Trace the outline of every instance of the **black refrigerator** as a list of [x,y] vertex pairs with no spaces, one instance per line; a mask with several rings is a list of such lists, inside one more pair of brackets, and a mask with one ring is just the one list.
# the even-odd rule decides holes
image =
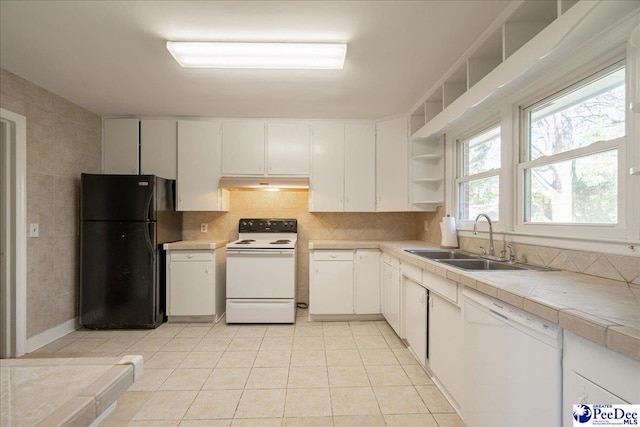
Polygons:
[[82,174],[80,219],[81,223],[80,266],[80,322],[83,327],[94,329],[142,328],[155,328],[165,320],[166,289],[164,252],[161,247],[163,243],[181,240],[181,214],[174,211],[174,181],[150,175],[110,175]]

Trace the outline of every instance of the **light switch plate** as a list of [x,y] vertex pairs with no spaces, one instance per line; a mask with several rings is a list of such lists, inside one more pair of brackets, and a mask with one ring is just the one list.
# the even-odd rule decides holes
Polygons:
[[29,237],[39,237],[39,224],[37,223],[30,223],[29,228]]
[[201,223],[200,226],[200,232],[203,233],[207,233],[208,229],[208,224],[206,223]]

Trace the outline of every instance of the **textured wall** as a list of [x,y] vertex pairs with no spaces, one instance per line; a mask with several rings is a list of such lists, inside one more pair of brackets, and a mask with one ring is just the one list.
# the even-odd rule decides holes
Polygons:
[[27,117],[27,223],[40,223],[39,238],[29,238],[27,249],[27,333],[30,337],[76,317],[78,313],[79,263],[79,237],[78,214],[80,173],[101,173],[101,118],[96,115],[5,70],[0,70],[0,107]]
[[[230,211],[226,213],[196,212],[185,212],[183,216],[183,239],[188,240],[224,239],[237,240],[239,219],[244,217],[263,218],[296,218],[298,222],[298,256],[297,275],[298,301],[308,302],[308,277],[309,273],[308,246],[309,240],[345,239],[350,240],[413,240],[421,237],[425,219],[432,214],[416,213],[309,213],[308,208],[308,191],[298,191],[264,192],[259,191],[230,191]],[[208,233],[200,233],[200,223],[208,223]]]

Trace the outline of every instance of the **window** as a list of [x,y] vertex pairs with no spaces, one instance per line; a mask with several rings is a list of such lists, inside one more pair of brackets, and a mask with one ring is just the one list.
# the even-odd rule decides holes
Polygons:
[[501,148],[500,127],[497,126],[458,142],[459,169],[456,181],[458,192],[458,220],[474,220],[479,213],[487,213],[492,220],[497,221],[499,214],[499,176],[501,164]]
[[616,225],[619,221],[619,202],[620,186],[619,173],[625,142],[625,68],[619,65],[571,87],[561,93],[523,110],[525,126],[524,148],[519,170],[523,185],[523,218],[525,223],[550,224]]

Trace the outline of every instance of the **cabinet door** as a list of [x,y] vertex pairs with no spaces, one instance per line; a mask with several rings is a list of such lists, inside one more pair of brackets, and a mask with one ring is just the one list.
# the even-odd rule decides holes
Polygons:
[[404,315],[406,328],[406,338],[409,344],[411,350],[421,364],[424,366],[427,356],[426,352],[427,338],[427,292],[425,288],[410,279],[404,278],[405,302],[405,311]]
[[220,122],[193,121],[178,121],[178,137],[177,204],[177,211],[212,211],[223,210],[227,207],[222,205],[223,197],[219,189],[220,169]]
[[103,172],[106,174],[139,174],[139,119],[104,119],[103,152]]
[[170,271],[167,310],[168,316],[201,316],[214,314],[214,296],[213,291],[214,287],[212,267],[210,262],[194,261],[188,262],[171,262]]
[[383,264],[383,270],[384,274],[383,277],[384,297],[383,314],[388,323],[399,336],[400,332],[400,279],[399,270],[396,269],[387,264]]
[[274,175],[298,175],[309,176],[310,141],[310,132],[309,125],[305,123],[269,123],[267,129],[267,162],[268,164],[267,173]]
[[345,199],[344,210],[352,212],[375,212],[376,206],[376,174],[375,170],[376,162],[375,125],[367,123],[360,124],[346,123],[345,128],[345,166],[344,189]]
[[353,297],[353,261],[315,261],[313,264],[313,274],[311,290],[310,313],[315,314],[351,314],[354,312]]
[[463,320],[461,308],[431,292],[430,296],[429,319],[429,352],[428,359],[430,368],[437,377],[457,402],[461,402],[464,378],[463,341]]
[[265,160],[265,123],[257,121],[223,122],[222,151],[222,171],[224,174],[239,175],[263,175],[265,172],[264,164]]
[[141,120],[140,125],[140,166],[142,174],[152,174],[167,179],[177,179],[177,120]]
[[377,211],[409,211],[408,190],[408,131],[406,118],[400,118],[377,123],[376,156],[376,175]]
[[344,125],[340,123],[313,124],[312,139],[312,169],[310,187],[311,194],[310,211],[342,212],[344,208],[343,202],[344,186]]
[[380,297],[381,293],[380,266],[380,252],[377,250],[357,249],[354,263],[355,283],[355,314],[376,314],[381,313],[381,302]]

